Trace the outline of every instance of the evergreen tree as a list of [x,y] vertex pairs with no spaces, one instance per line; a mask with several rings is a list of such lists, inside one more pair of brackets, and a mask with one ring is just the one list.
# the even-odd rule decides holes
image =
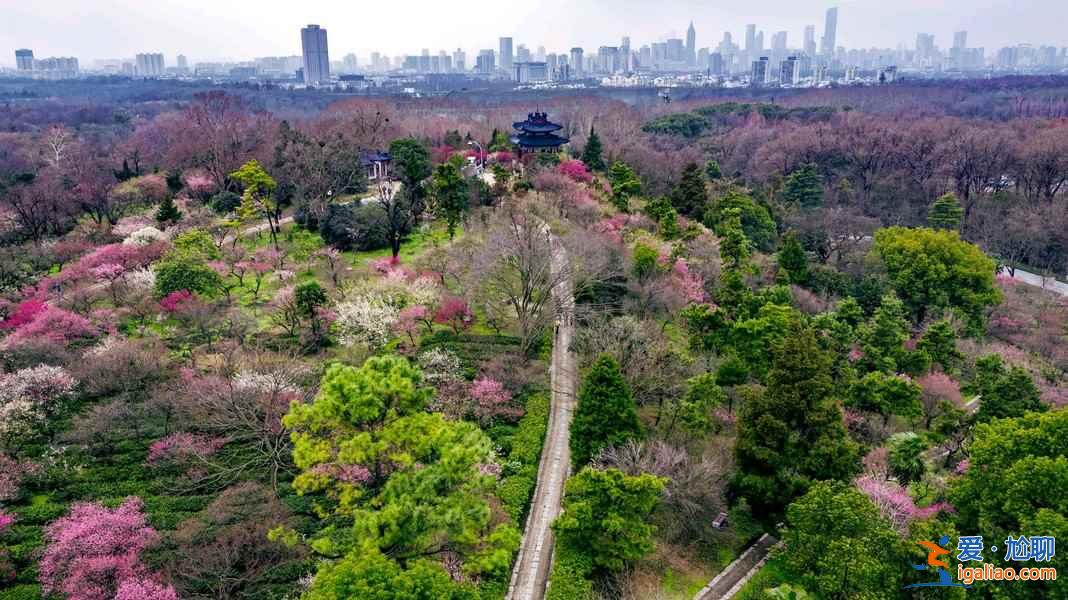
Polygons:
[[582,162],[592,171],[604,171],[606,167],[602,154],[603,153],[602,144],[591,124],[589,135],[581,157]]
[[680,180],[670,194],[670,200],[675,209],[682,215],[693,218],[698,218],[703,215],[708,203],[706,184],[700,168],[696,163],[689,163],[684,168]]
[[924,455],[928,448],[923,438],[912,432],[893,435],[890,441],[889,462],[889,470],[902,486],[906,487],[912,482],[920,480],[926,471],[926,465],[924,461]]
[[807,258],[803,248],[794,231],[790,230],[784,235],[778,256],[778,266],[786,273],[788,282],[793,284],[804,285],[808,280],[809,275]]
[[819,207],[823,203],[823,187],[821,179],[814,164],[805,164],[794,171],[786,178],[782,195],[786,201],[805,208]]
[[457,227],[468,210],[468,202],[469,198],[467,186],[459,170],[455,165],[447,163],[436,166],[432,180],[432,186],[437,209],[446,220],[449,237],[453,238]]
[[981,358],[976,361],[976,374],[971,386],[973,392],[980,396],[978,415],[979,421],[988,421],[995,418],[1011,418],[1020,417],[1029,412],[1042,412],[1048,408],[1042,403],[1040,393],[1028,372],[1020,367],[1006,368],[999,355],[993,354]]
[[624,163],[617,161],[611,167],[608,174],[608,178],[611,185],[613,197],[613,202],[620,211],[628,212],[629,208],[628,199],[641,193],[641,182],[632,169]]
[[595,360],[586,375],[579,392],[578,403],[571,429],[570,445],[573,463],[577,469],[586,464],[603,448],[610,445],[617,445],[641,435],[641,429],[633,399],[616,360],[606,353]]
[[182,218],[182,214],[177,207],[172,196],[168,193],[161,202],[155,214],[155,218],[160,225],[161,229],[165,229],[168,224],[176,223]]
[[846,480],[858,470],[858,447],[847,436],[840,407],[834,399],[835,384],[831,376],[832,358],[819,344],[812,330],[795,320],[791,330],[775,352],[773,364],[767,378],[768,384],[765,392],[751,399],[744,408],[738,422],[738,435],[735,450],[738,468],[732,483],[735,491],[746,498],[756,513],[777,517],[786,505],[806,491],[813,482],[821,480]]
[[615,468],[603,470],[586,467],[567,481],[561,516],[553,525],[561,543],[571,551],[581,553],[590,559],[595,569],[603,571],[619,571],[628,562],[641,558],[652,550],[655,527],[648,524],[649,516],[664,488],[665,480],[649,474],[629,476]]
[[957,336],[951,323],[947,320],[940,320],[930,325],[923,334],[917,346],[918,350],[926,352],[934,363],[938,363],[944,371],[952,370],[961,357],[956,345]]
[[722,172],[719,163],[713,159],[706,161],[705,170],[706,177],[711,181],[715,181],[722,178]]
[[964,213],[955,194],[951,192],[937,198],[928,211],[928,222],[931,227],[937,229],[945,229],[959,231]]

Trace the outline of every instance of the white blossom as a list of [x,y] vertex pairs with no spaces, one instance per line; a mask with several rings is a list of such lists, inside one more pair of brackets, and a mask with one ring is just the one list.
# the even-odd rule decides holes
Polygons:
[[368,292],[336,305],[337,319],[335,323],[338,333],[338,340],[342,345],[350,346],[362,343],[378,349],[390,340],[393,325],[397,322],[399,308],[381,293]]
[[418,358],[418,363],[425,379],[428,383],[437,384],[448,381],[460,380],[462,371],[462,366],[458,357],[452,351],[439,347],[434,347],[420,354]]
[[123,242],[124,245],[146,246],[155,242],[164,241],[168,240],[168,235],[157,228],[151,226],[147,226],[135,231],[125,238]]

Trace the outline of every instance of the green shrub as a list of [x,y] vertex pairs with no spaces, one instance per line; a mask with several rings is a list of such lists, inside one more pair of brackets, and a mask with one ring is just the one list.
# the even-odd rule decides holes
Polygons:
[[43,597],[42,594],[40,584],[20,584],[0,591],[0,600],[39,600]]
[[172,253],[155,266],[156,280],[156,292],[158,296],[163,297],[175,291],[186,290],[210,297],[214,296],[221,285],[221,277],[201,259],[179,253]]
[[221,214],[226,214],[234,212],[241,203],[241,196],[231,191],[223,191],[214,195],[209,202],[211,209],[215,212]]
[[591,559],[580,552],[569,549],[566,545],[557,543],[555,550],[555,555],[545,600],[586,600],[592,597],[592,583],[589,578],[593,569]]

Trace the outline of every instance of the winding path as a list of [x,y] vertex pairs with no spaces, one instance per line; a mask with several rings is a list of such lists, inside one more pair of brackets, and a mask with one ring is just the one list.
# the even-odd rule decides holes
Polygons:
[[737,559],[729,565],[721,572],[695,596],[694,600],[725,600],[733,597],[756,572],[766,563],[771,549],[780,543],[778,539],[768,534],[765,534],[755,542]]
[[550,370],[551,404],[548,426],[539,464],[538,478],[522,541],[513,571],[507,596],[507,600],[540,600],[544,597],[553,559],[554,537],[551,525],[560,513],[564,484],[570,472],[569,429],[576,402],[575,385],[575,360],[570,348],[574,330],[574,302],[569,260],[563,245],[544,223],[541,228],[550,241],[552,280],[556,282],[552,292],[556,318]]

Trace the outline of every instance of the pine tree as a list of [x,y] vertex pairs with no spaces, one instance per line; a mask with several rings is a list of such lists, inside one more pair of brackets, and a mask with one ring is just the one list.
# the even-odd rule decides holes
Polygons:
[[607,354],[602,354],[592,365],[586,375],[579,393],[578,404],[571,429],[570,443],[573,464],[577,469],[586,464],[603,448],[610,445],[617,445],[641,435],[641,429],[633,399],[616,360]]
[[641,182],[633,171],[629,166],[622,162],[616,161],[611,167],[608,173],[608,178],[612,188],[613,198],[613,204],[623,212],[628,212],[629,208],[629,198],[637,195],[641,193]]
[[711,159],[706,162],[705,169],[705,174],[710,181],[715,181],[722,178],[722,174],[720,166],[716,160]]
[[778,256],[778,265],[786,274],[789,283],[801,285],[807,282],[809,273],[806,255],[794,231],[790,230],[784,235]]
[[581,157],[582,162],[592,171],[604,171],[606,167],[602,154],[603,151],[601,142],[595,131],[593,126],[591,126],[589,135]]
[[937,229],[946,229],[959,231],[961,224],[964,212],[958,201],[956,196],[951,192],[938,198],[931,206],[928,213],[928,222],[931,227]]
[[177,223],[182,217],[182,213],[178,209],[174,201],[172,196],[168,194],[161,202],[156,212],[155,217],[163,230],[169,223]]
[[738,468],[733,484],[735,491],[748,500],[755,513],[775,517],[795,498],[804,493],[812,483],[822,480],[845,480],[856,472],[858,464],[858,447],[847,436],[838,402],[834,400],[835,383],[831,375],[832,359],[829,353],[821,348],[814,332],[799,322],[794,322],[789,333],[775,353],[773,365],[767,377],[768,384],[765,392],[751,399],[744,408],[738,422],[738,435],[735,451]]
[[680,214],[693,218],[700,218],[707,207],[708,199],[705,181],[700,168],[696,163],[689,163],[684,168],[680,180],[670,194],[671,203]]
[[789,202],[806,208],[815,207],[821,205],[823,200],[823,188],[821,180],[815,165],[805,164],[794,171],[786,178],[782,194],[784,199]]

